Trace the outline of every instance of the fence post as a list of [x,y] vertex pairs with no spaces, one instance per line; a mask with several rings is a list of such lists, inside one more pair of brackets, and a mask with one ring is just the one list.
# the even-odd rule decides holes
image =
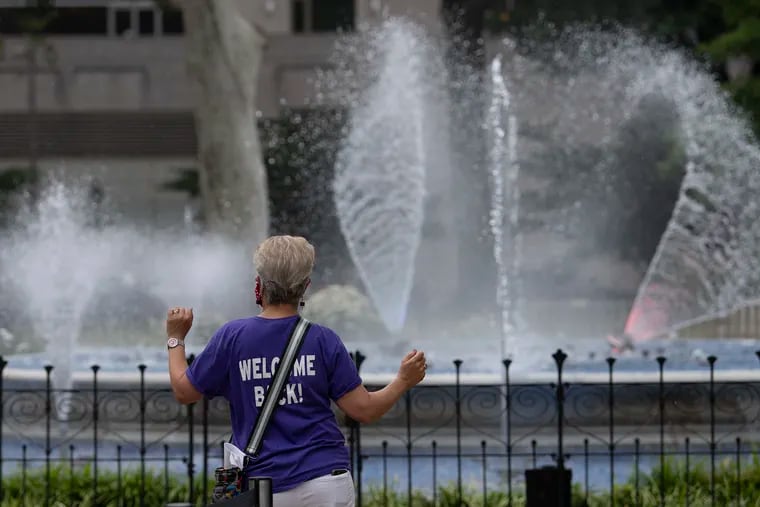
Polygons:
[[208,419],[209,405],[208,398],[204,396],[202,403],[203,412],[202,416],[203,432],[203,459],[202,488],[203,500],[204,502],[208,501],[208,446]]
[[690,438],[686,436],[685,441],[685,473],[686,477],[685,492],[685,507],[689,507],[690,503],[690,482],[691,478],[690,465]]
[[658,356],[656,360],[658,364],[659,372],[659,424],[660,438],[659,443],[660,449],[659,462],[660,460],[659,487],[660,506],[665,507],[665,419],[665,400],[664,377],[664,365],[667,359],[662,356]]
[[558,447],[557,466],[559,474],[559,480],[557,484],[558,491],[557,500],[559,507],[564,507],[567,499],[565,499],[564,482],[565,461],[564,450],[564,410],[565,388],[562,379],[562,371],[563,365],[568,356],[560,348],[552,356],[555,361],[557,368],[557,375],[558,375],[556,395],[557,401],[557,418],[558,440]]
[[50,457],[52,451],[51,444],[51,438],[52,392],[51,373],[53,369],[53,365],[46,365],[44,369],[46,373],[46,406],[45,410],[46,414],[45,454],[45,507],[49,506],[50,502],[51,480]]
[[505,369],[505,390],[506,412],[505,416],[506,422],[506,426],[505,430],[507,470],[507,483],[508,507],[512,507],[513,502],[512,483],[512,455],[511,432],[511,393],[510,368],[512,361],[511,359],[504,359],[502,363]]
[[710,472],[711,506],[715,506],[716,502],[715,485],[715,460],[716,450],[715,427],[715,407],[716,399],[715,394],[714,369],[717,358],[711,355],[707,358],[710,372],[709,388],[710,418]]
[[[482,484],[483,507],[488,507],[488,498],[487,494],[488,490],[487,485],[487,444],[485,440],[481,440],[481,454],[482,464],[481,462]],[[411,501],[409,505],[411,506]]]
[[[634,441],[634,450],[635,466],[634,473],[635,495],[635,507],[640,507],[640,452],[640,440],[637,436]],[[687,461],[688,459],[688,453],[687,455]]]
[[119,443],[116,448],[117,462],[117,506],[124,506],[124,501],[122,493],[122,447]]
[[736,498],[736,503],[737,507],[741,507],[742,494],[741,473],[741,437],[736,437]]
[[[187,472],[189,481],[188,488],[188,502],[192,504],[194,503],[194,425],[194,403],[192,403],[187,405],[188,429],[188,451]],[[187,359],[188,365],[192,364],[195,358],[194,354],[191,354]],[[205,503],[206,498],[202,499]]]
[[453,361],[455,366],[456,378],[455,382],[456,394],[455,402],[456,418],[456,437],[457,459],[457,505],[462,505],[463,490],[462,477],[462,460],[461,437],[461,386],[460,379],[462,360],[458,359]]
[[2,476],[3,458],[2,444],[3,438],[4,409],[4,389],[3,378],[4,370],[8,362],[0,354],[0,503],[2,503],[4,494],[3,485],[3,474]]
[[139,503],[140,507],[145,507],[145,460],[146,446],[145,423],[146,408],[145,385],[145,371],[147,367],[145,364],[140,364],[138,367],[140,374],[140,403],[139,407],[140,411],[140,496]]
[[551,383],[550,387],[555,390],[557,429],[557,452],[555,456],[556,467],[549,466],[536,469],[536,439],[532,440],[533,468],[525,470],[526,507],[571,507],[571,470],[565,469],[564,434],[564,407],[566,387],[562,377],[564,363],[568,356],[560,348],[552,356],[557,368],[557,384]]
[[[350,438],[352,450],[352,461],[355,452],[356,459],[355,463],[357,499],[356,500],[357,507],[362,507],[362,467],[363,469],[361,442],[361,432],[359,422],[347,417],[350,428]],[[366,357],[358,349],[352,354],[358,373]]]
[[436,440],[433,440],[431,445],[432,449],[432,479],[433,501],[433,507],[437,506],[437,450],[437,444]]
[[26,496],[27,472],[28,468],[27,451],[27,445],[23,443],[22,448],[22,475],[21,482],[22,480],[21,489],[22,499]]
[[98,430],[99,408],[98,392],[97,375],[100,368],[97,364],[90,366],[93,373],[93,382],[92,386],[93,398],[92,408],[93,426],[93,502],[97,503],[98,471]]
[[75,461],[74,459],[75,447],[72,443],[69,446],[69,505],[74,505],[74,479]]
[[383,440],[382,445],[383,471],[383,507],[388,507],[388,481],[387,458],[387,454],[388,442],[385,440]]
[[609,357],[606,361],[608,365],[609,376],[608,381],[608,399],[609,421],[609,445],[610,487],[610,499],[611,507],[615,507],[615,484],[614,480],[615,476],[614,469],[614,461],[615,447],[616,447],[614,439],[614,395],[613,370],[615,362],[615,358]]
[[411,427],[411,392],[407,391],[405,394],[406,426],[406,435],[407,443],[406,441],[407,461],[407,502],[410,507],[412,504],[412,450]]

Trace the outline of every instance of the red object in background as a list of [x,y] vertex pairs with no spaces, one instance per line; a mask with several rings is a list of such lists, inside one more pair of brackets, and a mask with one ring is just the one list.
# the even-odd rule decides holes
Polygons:
[[637,342],[649,340],[664,335],[669,327],[670,321],[667,305],[667,299],[663,293],[665,289],[659,286],[650,286],[645,293],[637,301],[629,313],[624,330],[624,334],[628,335],[633,342]]
[[663,336],[668,330],[671,324],[668,301],[673,297],[672,290],[664,286],[656,284],[650,284],[642,295],[634,304],[627,318],[622,336],[608,336],[607,340],[616,352],[622,352],[626,350],[632,350],[635,344]]

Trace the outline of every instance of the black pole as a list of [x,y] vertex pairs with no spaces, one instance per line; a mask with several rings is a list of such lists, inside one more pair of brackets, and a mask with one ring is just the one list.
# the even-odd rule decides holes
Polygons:
[[[363,465],[361,441],[361,425],[356,421],[354,421],[354,425],[356,453],[356,470],[357,494],[356,501],[357,507],[362,507],[363,503],[362,478]],[[362,365],[366,357],[358,350],[356,350],[354,359],[357,368],[357,372],[360,371]]]
[[3,434],[2,427],[3,429],[4,417],[3,402],[4,386],[3,382],[4,370],[7,365],[7,361],[0,354],[0,503],[2,503],[4,494],[3,485],[2,464],[3,466],[3,453],[2,448]]
[[736,441],[736,489],[737,487],[736,496],[736,501],[737,507],[741,506],[742,489],[741,480],[741,438],[737,436]]
[[124,505],[124,501],[122,493],[122,449],[121,445],[117,445],[116,451],[117,457],[117,505],[122,506]]
[[710,408],[710,484],[711,506],[715,506],[716,502],[715,483],[715,474],[716,470],[715,463],[716,451],[715,424],[715,407],[716,399],[715,394],[714,369],[717,358],[711,355],[707,358],[709,366],[710,372],[709,388],[710,392],[709,398]]
[[434,439],[432,442],[432,474],[433,504],[434,507],[437,505],[437,443]]
[[72,443],[69,446],[69,505],[75,505],[74,500],[74,470],[75,466],[74,457],[75,447]]
[[387,459],[387,455],[388,443],[385,439],[382,443],[383,474],[383,506],[386,507],[388,506],[388,480]]
[[590,460],[589,451],[589,441],[587,437],[584,441],[584,503],[586,507],[589,503],[590,486],[589,485],[589,458]]
[[146,365],[140,364],[138,367],[140,374],[140,452],[140,496],[139,503],[140,507],[145,507],[145,464],[146,444],[145,425],[146,407],[145,384],[145,375]]
[[411,395],[410,391],[405,392],[406,426],[406,436],[407,480],[407,504],[411,506],[412,504],[412,447],[411,432]]
[[608,400],[609,422],[609,445],[610,489],[610,503],[611,507],[615,507],[615,481],[614,464],[615,446],[616,448],[614,437],[614,395],[613,372],[615,362],[615,358],[609,356],[606,361],[608,365],[609,378],[608,381]]
[[208,427],[209,423],[208,420],[209,404],[208,400],[204,395],[202,408],[203,412],[202,416],[203,432],[203,461],[202,484],[203,501],[208,502],[208,451],[209,447],[208,436]]
[[461,422],[461,395],[460,372],[463,361],[457,358],[454,362],[456,374],[456,399],[455,403],[456,415],[456,436],[457,458],[457,505],[462,505],[463,490],[462,477]]
[[640,441],[637,437],[634,442],[635,470],[634,468],[635,479],[634,477],[635,487],[635,506],[640,507],[640,467]]
[[660,356],[656,358],[659,369],[659,419],[660,443],[659,462],[660,460],[659,487],[660,506],[665,507],[665,419],[665,401],[664,378],[664,365],[666,361],[666,357]]
[[558,447],[557,452],[557,466],[559,474],[559,479],[557,482],[557,501],[559,507],[564,507],[565,503],[564,495],[565,471],[565,463],[563,434],[564,430],[564,409],[565,387],[562,380],[562,369],[567,356],[560,348],[552,355],[557,367],[557,381],[556,392],[557,414],[557,424],[558,438],[557,443]]
[[[188,502],[192,504],[194,500],[194,407],[195,403],[187,404],[188,430],[188,459],[187,463],[188,487]],[[188,365],[192,364],[195,357],[192,353],[187,359]]]
[[510,369],[512,361],[511,359],[504,359],[502,362],[505,369],[505,374],[506,424],[505,433],[506,431],[506,449],[507,471],[507,502],[508,507],[512,507],[513,503],[512,480],[512,454],[511,431],[511,394]]
[[91,369],[93,373],[93,382],[92,386],[93,398],[92,406],[93,418],[93,496],[93,502],[98,503],[97,499],[98,477],[98,427],[99,411],[98,388],[97,376],[100,368],[98,365],[92,365]]
[[22,475],[21,482],[22,480],[21,488],[22,498],[26,497],[26,492],[27,472],[28,468],[27,451],[27,445],[23,443],[22,448]]
[[685,507],[689,507],[690,503],[690,479],[691,481],[690,472],[690,440],[688,436],[685,439],[685,497]]
[[[487,444],[485,440],[482,440],[481,442],[482,476],[482,489],[483,501],[482,503],[483,507],[488,507],[487,486],[487,455],[486,448]],[[411,502],[409,505],[411,506]]]
[[[169,501],[169,445],[165,443],[163,447],[164,453],[164,480],[165,502],[168,503]],[[204,503],[206,500],[204,497]]]
[[50,458],[52,450],[51,447],[51,438],[52,392],[51,373],[53,369],[52,365],[45,366],[46,378],[46,425],[45,448],[45,506],[50,506],[51,477],[51,465]]

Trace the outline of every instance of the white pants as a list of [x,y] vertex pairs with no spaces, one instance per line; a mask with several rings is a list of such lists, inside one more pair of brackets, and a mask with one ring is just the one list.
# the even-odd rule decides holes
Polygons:
[[274,494],[273,499],[274,507],[354,507],[354,484],[350,473],[344,473],[340,475],[326,475],[304,482],[292,489]]

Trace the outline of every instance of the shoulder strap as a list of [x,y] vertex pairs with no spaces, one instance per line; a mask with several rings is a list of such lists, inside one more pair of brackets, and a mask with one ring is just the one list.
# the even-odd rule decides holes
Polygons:
[[303,340],[311,326],[309,321],[299,316],[281,358],[269,389],[266,394],[255,425],[252,430],[245,449],[246,453],[250,456],[255,456],[258,451],[268,424],[276,407],[294,366],[295,361]]

